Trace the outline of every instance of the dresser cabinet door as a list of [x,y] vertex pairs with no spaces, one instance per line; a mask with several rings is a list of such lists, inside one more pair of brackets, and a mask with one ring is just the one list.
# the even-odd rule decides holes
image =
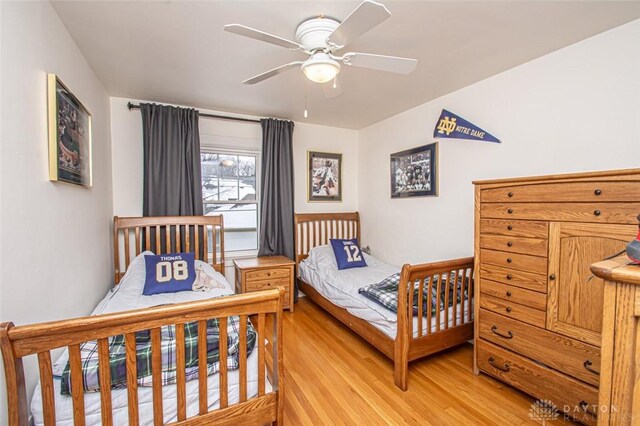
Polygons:
[[601,343],[604,280],[591,275],[590,264],[617,254],[625,249],[627,243],[635,237],[637,226],[575,223],[551,223],[549,231],[549,250],[547,312],[547,329],[551,330],[575,339],[581,340],[599,347]]

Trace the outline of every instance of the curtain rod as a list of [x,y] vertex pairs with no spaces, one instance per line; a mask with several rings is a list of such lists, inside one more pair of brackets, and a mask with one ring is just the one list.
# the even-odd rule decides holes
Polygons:
[[[260,120],[229,116],[212,114],[203,113],[199,113],[200,118],[201,117],[214,118],[219,119],[239,121],[243,122],[260,123]],[[127,106],[129,110],[136,109],[140,109],[140,105],[137,105],[128,101]]]

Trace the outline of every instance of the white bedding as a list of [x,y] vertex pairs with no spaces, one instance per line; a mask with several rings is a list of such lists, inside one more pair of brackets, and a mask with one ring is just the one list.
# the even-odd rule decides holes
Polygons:
[[[93,311],[92,315],[109,313],[168,304],[208,299],[219,296],[234,294],[232,287],[221,274],[216,271],[208,264],[200,262],[206,272],[224,287],[207,292],[195,292],[191,291],[143,296],[142,291],[145,273],[143,253],[134,259],[119,285],[111,290]],[[55,408],[57,425],[73,425],[73,409],[71,396],[60,395],[60,380],[54,378]],[[128,425],[127,389],[123,389],[112,390],[113,421],[114,425]],[[138,392],[140,425],[153,425],[152,388],[138,386]],[[177,421],[177,393],[175,385],[163,386],[163,401],[164,423]],[[100,393],[84,393],[86,420],[86,425],[100,425]],[[257,350],[253,350],[247,361],[247,397],[257,396],[258,382]],[[198,414],[198,380],[193,380],[186,383],[187,409],[187,418]],[[208,400],[209,410],[219,408],[219,373],[208,376]],[[32,397],[31,408],[34,424],[39,426],[43,424],[43,416],[40,384],[39,382]],[[239,371],[233,370],[228,372],[228,396],[230,404],[239,402]],[[53,375],[60,375],[68,360],[68,352],[65,350],[53,366]],[[267,392],[271,391],[270,382],[266,381]]]
[[[358,293],[359,288],[382,281],[383,279],[400,271],[399,267],[389,265],[373,257],[363,253],[367,266],[366,267],[338,270],[332,250],[329,246],[318,246],[311,251],[309,257],[300,263],[299,269],[301,278],[332,303],[347,310],[351,314],[368,322],[391,338],[395,339],[397,328],[397,315],[368,298]],[[418,318],[413,316],[413,336],[418,338]],[[456,306],[456,323],[462,323],[461,312],[461,303]],[[453,319],[454,305],[448,308],[449,325],[453,325]],[[441,327],[445,322],[445,313],[443,309],[440,313],[440,321]],[[431,332],[436,331],[436,320],[432,317]],[[423,330],[427,330],[427,321],[426,316],[423,320]]]

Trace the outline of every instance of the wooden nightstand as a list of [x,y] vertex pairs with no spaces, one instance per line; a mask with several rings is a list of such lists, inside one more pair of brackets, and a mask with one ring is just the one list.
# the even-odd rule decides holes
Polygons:
[[274,288],[279,286],[284,288],[285,292],[284,301],[284,308],[294,312],[294,271],[295,263],[287,257],[281,256],[264,256],[247,259],[239,259],[234,261],[235,269],[235,284],[237,293],[241,293],[250,292]]

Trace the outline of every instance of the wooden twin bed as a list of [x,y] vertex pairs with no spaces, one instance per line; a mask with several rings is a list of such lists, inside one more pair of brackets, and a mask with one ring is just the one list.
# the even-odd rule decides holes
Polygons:
[[[29,411],[23,357],[37,355],[41,387],[43,420],[45,425],[56,425],[56,398],[71,398],[73,403],[73,424],[85,425],[85,400],[80,352],[82,342],[97,341],[99,354],[100,408],[100,423],[105,426],[114,424],[112,413],[112,393],[123,390],[111,390],[111,374],[109,366],[109,337],[123,335],[126,343],[127,404],[129,425],[140,424],[136,360],[136,332],[150,330],[152,359],[153,425],[163,424],[163,387],[161,383],[160,326],[176,325],[176,341],[184,343],[185,323],[198,322],[198,370],[206,371],[207,347],[206,342],[207,320],[218,318],[223,325],[230,316],[240,316],[239,403],[231,404],[228,397],[229,375],[227,368],[227,327],[220,326],[220,336],[219,409],[210,410],[207,399],[209,376],[202,375],[198,378],[197,415],[187,418],[187,405],[184,345],[176,344],[176,385],[177,409],[177,425],[212,424],[217,425],[281,423],[283,410],[282,331],[282,294],[278,289],[218,298],[31,325],[14,326],[11,322],[0,325],[0,340],[7,385],[9,425],[28,425]],[[114,251],[116,284],[122,278],[132,259],[146,248],[158,253],[195,252],[196,258],[205,261],[224,274],[224,250],[223,221],[221,216],[114,218]],[[71,396],[54,395],[51,350],[68,347],[70,368]],[[249,316],[257,333],[256,346],[258,371],[257,396],[247,395],[247,377],[246,320]],[[272,321],[272,335],[267,335],[266,321]]]
[[[412,361],[460,344],[473,338],[473,268],[474,258],[470,257],[461,259],[416,265],[405,264],[402,268],[400,283],[398,287],[398,306],[396,339],[393,339],[368,322],[355,316],[325,298],[310,284],[298,277],[299,289],[317,304],[379,350],[394,362],[394,382],[401,390],[406,390],[408,385],[408,363]],[[307,258],[311,249],[317,246],[329,244],[329,238],[360,239],[360,222],[358,213],[295,214],[295,259],[298,272],[300,262]],[[453,311],[449,318],[449,310],[445,310],[443,321],[440,314],[433,315],[430,309],[423,309],[422,304],[418,304],[417,323],[417,330],[414,329],[413,300],[414,292],[409,290],[410,283],[417,287],[419,301],[426,294],[432,294],[433,286],[437,286],[436,290],[438,307],[442,301],[446,307],[450,305],[448,298],[450,293],[452,282],[461,282],[462,293],[468,295],[459,304],[451,303]],[[442,279],[444,273],[455,279]],[[446,300],[440,301],[441,293]]]

